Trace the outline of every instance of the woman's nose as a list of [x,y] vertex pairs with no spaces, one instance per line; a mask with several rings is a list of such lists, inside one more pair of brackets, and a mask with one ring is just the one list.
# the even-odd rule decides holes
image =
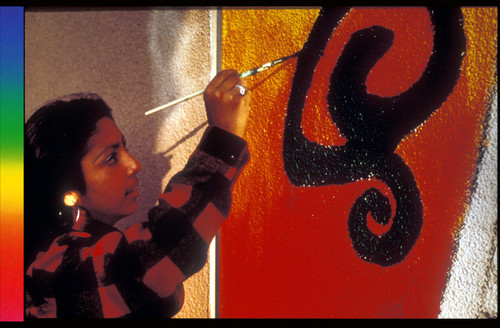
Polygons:
[[129,153],[127,152],[128,161],[127,162],[127,173],[130,175],[132,175],[139,172],[142,168],[142,167],[139,161],[133,156]]

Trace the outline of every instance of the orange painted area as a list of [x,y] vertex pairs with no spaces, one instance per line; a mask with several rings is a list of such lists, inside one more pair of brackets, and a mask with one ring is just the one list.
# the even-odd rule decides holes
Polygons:
[[[454,239],[466,210],[482,142],[482,135],[492,89],[496,83],[497,8],[464,8],[463,13],[467,47],[460,78],[453,92],[442,106],[430,118],[404,138],[396,150],[413,172],[420,192],[424,210],[423,227],[417,242],[407,257],[400,263],[386,268],[364,261],[356,255],[347,231],[347,218],[354,200],[372,186],[390,196],[390,190],[380,181],[364,180],[349,184],[307,188],[292,186],[285,174],[282,157],[284,120],[296,63],[294,59],[248,79],[253,95],[252,109],[246,137],[248,141],[251,158],[233,190],[234,200],[230,217],[224,224],[221,232],[220,315],[224,317],[437,317],[442,293],[446,284],[446,274],[452,259]],[[345,141],[330,118],[325,99],[331,73],[343,47],[353,32],[372,25],[381,25],[396,32],[393,47],[373,68],[366,82],[368,92],[387,97],[403,92],[419,79],[430,55],[433,43],[433,32],[427,11],[421,8],[372,9],[356,8],[347,15],[332,36],[324,55],[318,64],[304,110],[302,126],[305,134],[310,140],[327,145],[342,145]],[[319,9],[281,10],[223,10],[222,68],[233,68],[243,71],[269,61],[298,51],[306,41]],[[374,222],[369,223],[375,232],[379,229]]]

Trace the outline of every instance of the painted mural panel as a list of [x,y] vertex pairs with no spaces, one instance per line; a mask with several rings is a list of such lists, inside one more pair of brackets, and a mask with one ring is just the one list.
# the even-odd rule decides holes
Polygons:
[[223,10],[222,67],[244,71],[273,59],[301,51],[298,57],[249,79],[253,102],[247,135],[251,158],[235,188],[232,214],[221,230],[220,256],[220,315],[227,317],[437,317],[455,252],[456,241],[467,210],[484,144],[484,133],[490,112],[491,95],[496,92],[497,8],[332,8],[321,9]]

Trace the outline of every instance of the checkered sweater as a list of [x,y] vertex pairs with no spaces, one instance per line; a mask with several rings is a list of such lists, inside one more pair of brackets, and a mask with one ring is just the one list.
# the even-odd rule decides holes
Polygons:
[[231,186],[249,157],[245,141],[218,128],[209,127],[205,132],[199,146],[191,156],[185,168],[173,177],[159,198],[158,204],[149,211],[149,221],[135,224],[123,232],[101,222],[84,218],[79,220],[71,232],[59,236],[45,252],[39,253],[34,263],[29,266],[25,278],[25,317],[85,317],[102,318],[131,317],[171,317],[181,309],[183,301],[182,282],[205,266],[208,246],[229,213],[231,204]]

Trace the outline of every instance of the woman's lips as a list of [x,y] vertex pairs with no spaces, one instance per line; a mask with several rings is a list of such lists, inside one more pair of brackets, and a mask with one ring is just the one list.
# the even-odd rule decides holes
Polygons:
[[128,196],[133,197],[137,197],[139,194],[139,192],[137,188],[139,183],[137,180],[130,188],[126,190],[125,196],[128,197]]
[[135,197],[137,197],[139,194],[139,192],[137,188],[133,188],[132,190],[128,190],[126,193],[126,196]]

